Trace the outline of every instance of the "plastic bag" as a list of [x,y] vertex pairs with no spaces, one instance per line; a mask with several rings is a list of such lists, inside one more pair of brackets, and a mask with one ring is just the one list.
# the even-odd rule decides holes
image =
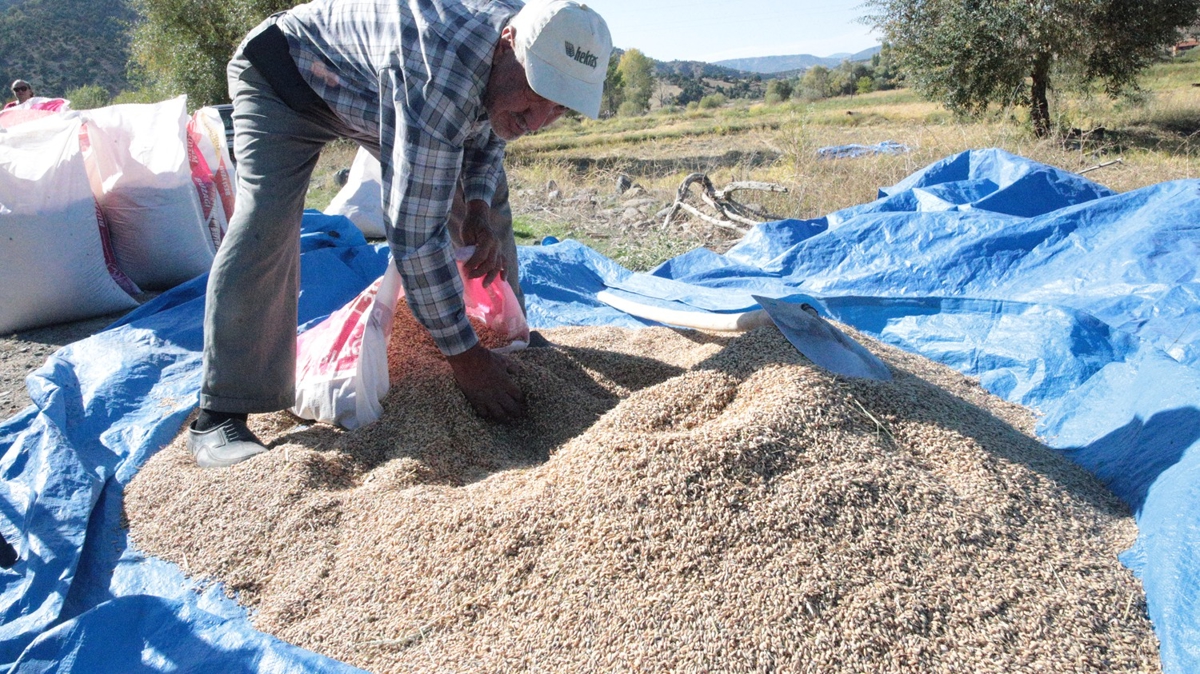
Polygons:
[[[390,261],[385,274],[349,303],[298,337],[296,400],[292,412],[299,417],[354,429],[378,420],[382,414],[381,402],[390,386],[387,353],[395,313],[404,295],[400,274]],[[510,352],[526,348],[529,340],[529,329],[518,301],[508,283],[499,277],[486,287],[480,278],[468,279],[459,261],[459,270],[463,277],[466,314],[512,342],[496,352]],[[455,258],[463,259],[461,251]]]

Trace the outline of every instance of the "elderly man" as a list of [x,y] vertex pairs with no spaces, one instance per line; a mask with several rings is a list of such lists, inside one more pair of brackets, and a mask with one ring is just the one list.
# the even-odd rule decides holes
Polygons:
[[24,103],[33,97],[34,93],[31,85],[26,81],[22,79],[16,79],[11,86],[11,91],[17,100],[10,102],[4,106],[7,109]]
[[269,18],[248,35],[228,65],[238,176],[236,209],[212,269],[207,290],[201,413],[189,430],[189,447],[200,466],[228,466],[265,450],[246,425],[247,414],[285,409],[293,405],[299,272],[298,237],[307,186],[322,147],[336,138],[351,138],[381,160],[388,240],[412,311],[447,358],[457,384],[478,414],[506,422],[524,413],[524,399],[507,360],[481,346],[464,312],[461,280],[453,260],[448,222],[457,191],[465,205],[460,240],[477,248],[465,265],[473,277],[505,273],[503,247],[487,224],[503,171],[504,143],[553,122],[569,108],[596,118],[612,42],[604,20],[576,0],[535,0],[523,8],[518,0],[367,0],[360,2],[316,0]]

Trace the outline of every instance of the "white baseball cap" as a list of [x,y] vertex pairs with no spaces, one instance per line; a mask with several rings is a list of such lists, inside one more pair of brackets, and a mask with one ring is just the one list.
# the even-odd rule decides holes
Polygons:
[[604,19],[589,7],[574,0],[531,0],[509,21],[515,32],[515,54],[525,71],[528,82],[535,93],[549,100],[577,111],[592,118],[598,118],[612,45],[611,37]]

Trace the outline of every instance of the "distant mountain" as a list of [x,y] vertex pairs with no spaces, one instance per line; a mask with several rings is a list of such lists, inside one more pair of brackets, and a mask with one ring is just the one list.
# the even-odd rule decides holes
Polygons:
[[750,72],[722,65],[696,61],[682,61],[678,60],[667,62],[652,60],[655,68],[656,77],[665,78],[675,75],[691,78],[737,79],[746,77]]
[[852,62],[866,61],[871,59],[875,55],[881,52],[883,46],[877,45],[848,56],[848,60]]
[[0,0],[0,76],[6,101],[8,84],[17,78],[29,80],[37,95],[55,97],[86,84],[98,85],[113,94],[127,88],[128,28],[137,16],[125,0]]
[[792,71],[802,71],[817,65],[833,68],[839,65],[846,60],[853,61],[863,61],[868,60],[882,48],[876,46],[853,54],[841,53],[826,57],[819,57],[809,54],[747,58],[716,61],[713,65],[721,66],[747,72],[763,74],[771,74]]

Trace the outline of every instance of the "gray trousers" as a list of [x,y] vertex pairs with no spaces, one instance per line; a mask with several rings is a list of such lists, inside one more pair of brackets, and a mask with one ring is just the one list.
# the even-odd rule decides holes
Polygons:
[[[238,53],[228,67],[230,96],[233,100],[234,150],[237,167],[237,191],[235,210],[213,264],[207,287],[204,327],[203,373],[200,407],[226,413],[261,413],[291,408],[295,393],[297,306],[300,281],[299,237],[306,193],[314,167],[324,146],[337,138],[349,138],[379,157],[378,140],[352,129],[333,114],[298,113],[285,104],[251,64]],[[507,183],[503,179],[494,199],[490,227],[502,246],[511,284],[521,300]],[[460,244],[462,219],[466,211],[460,187],[449,224],[451,239]]]

